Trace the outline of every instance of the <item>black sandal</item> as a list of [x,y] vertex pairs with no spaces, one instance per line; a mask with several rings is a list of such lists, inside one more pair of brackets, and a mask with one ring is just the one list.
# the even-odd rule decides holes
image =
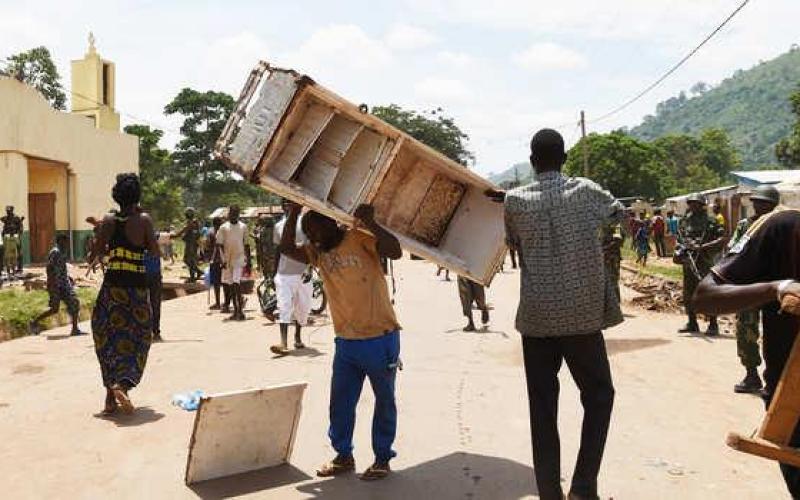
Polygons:
[[387,477],[391,471],[390,467],[388,463],[382,464],[376,462],[369,467],[364,472],[360,477],[361,480],[368,481],[372,481],[379,480],[383,479]]
[[355,463],[354,458],[351,457],[338,461],[338,457],[333,460],[326,463],[315,472],[318,477],[331,477],[354,471],[355,469]]

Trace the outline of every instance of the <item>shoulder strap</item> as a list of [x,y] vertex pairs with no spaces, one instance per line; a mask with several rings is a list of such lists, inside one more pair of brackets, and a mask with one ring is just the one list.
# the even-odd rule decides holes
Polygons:
[[800,212],[799,210],[780,205],[772,211],[772,212],[761,217],[755,222],[751,225],[745,234],[749,237],[752,237],[766,222],[768,220],[780,213],[789,211]]

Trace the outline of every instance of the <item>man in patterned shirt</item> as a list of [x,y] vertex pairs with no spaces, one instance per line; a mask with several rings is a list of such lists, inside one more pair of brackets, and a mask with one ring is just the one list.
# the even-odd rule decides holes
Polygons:
[[529,398],[534,468],[540,499],[562,499],[559,435],[557,425],[557,413],[559,388],[558,373],[565,360],[581,393],[581,400],[585,411],[580,449],[569,495],[570,499],[598,499],[597,482],[613,405],[614,391],[606,349],[601,330],[622,322],[622,316],[612,280],[606,280],[600,235],[602,227],[622,221],[623,207],[612,195],[590,180],[565,176],[560,171],[566,160],[563,137],[555,130],[545,129],[535,133],[531,143],[531,162],[536,173],[532,183],[510,191],[504,196],[500,193],[487,193],[496,199],[504,198],[507,235],[519,250],[521,273],[520,301],[515,325],[522,335],[523,352]]
[[56,236],[56,245],[50,251],[48,255],[48,263],[46,268],[47,278],[47,288],[49,296],[49,309],[38,316],[31,322],[30,327],[31,332],[36,335],[41,331],[40,321],[57,313],[61,302],[65,303],[72,322],[71,336],[85,335],[78,327],[80,304],[67,271],[67,250],[69,243],[69,237],[63,233]]

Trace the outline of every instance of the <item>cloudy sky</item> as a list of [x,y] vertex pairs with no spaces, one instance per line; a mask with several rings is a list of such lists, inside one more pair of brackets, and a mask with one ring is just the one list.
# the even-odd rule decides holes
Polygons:
[[117,64],[117,106],[125,123],[145,122],[166,130],[168,147],[176,140],[179,121],[162,115],[163,106],[183,87],[225,91],[237,96],[248,71],[260,59],[301,70],[351,101],[373,105],[395,103],[416,109],[444,108],[471,137],[470,146],[477,156],[476,168],[482,173],[497,172],[527,157],[526,144],[532,132],[544,126],[558,127],[570,143],[576,139],[579,110],[586,109],[590,132],[635,125],[660,102],[699,81],[715,84],[735,71],[779,55],[800,41],[800,0],[752,0],[740,15],[679,72],[641,101],[604,122],[590,122],[639,92],[683,56],[740,4],[742,0],[560,0],[556,2],[521,0],[270,1],[230,0],[225,2],[171,1],[0,1],[0,57],[38,45],[45,45],[52,51],[65,82],[69,83],[69,60],[83,56],[88,31],[95,33],[99,53]]

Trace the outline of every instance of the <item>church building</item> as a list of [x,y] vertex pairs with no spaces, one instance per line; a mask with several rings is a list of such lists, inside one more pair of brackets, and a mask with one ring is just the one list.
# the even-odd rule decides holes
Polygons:
[[93,228],[84,221],[88,216],[101,217],[114,206],[111,191],[116,175],[123,172],[138,172],[138,137],[120,132],[120,116],[115,110],[115,66],[112,62],[102,59],[95,48],[94,37],[90,34],[88,50],[84,57],[71,63],[71,113],[55,110],[37,90],[13,78],[0,76],[0,209],[13,205],[17,214],[25,217],[22,239],[25,262],[42,263],[54,242],[56,233],[68,233],[71,243],[71,257],[76,260],[85,257],[84,245]]

